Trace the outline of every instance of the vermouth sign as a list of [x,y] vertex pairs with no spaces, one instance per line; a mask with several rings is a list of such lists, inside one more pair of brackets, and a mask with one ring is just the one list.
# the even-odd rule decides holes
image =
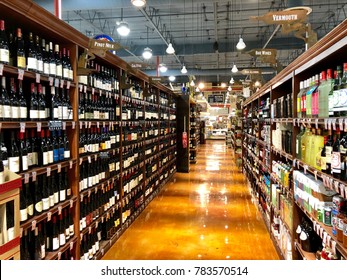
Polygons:
[[306,20],[307,16],[307,10],[305,9],[294,9],[296,10],[280,11],[274,12],[270,12],[262,16],[254,16],[249,18],[253,20],[263,21],[267,24],[291,24],[297,22],[303,22]]

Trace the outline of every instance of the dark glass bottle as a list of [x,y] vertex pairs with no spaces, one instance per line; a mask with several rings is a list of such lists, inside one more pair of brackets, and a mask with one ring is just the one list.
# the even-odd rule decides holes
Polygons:
[[38,176],[35,181],[32,182],[32,189],[34,190],[34,194],[33,198],[34,202],[34,211],[35,215],[39,215],[41,214],[43,210],[42,197],[41,186],[42,180],[42,176]]
[[334,142],[332,148],[332,154],[331,163],[332,173],[335,179],[341,179],[341,162],[340,143],[340,131],[338,127],[337,128],[335,132]]
[[23,121],[27,120],[28,116],[28,112],[27,107],[28,107],[27,102],[23,93],[22,81],[20,79],[18,82],[18,90],[19,114],[19,118],[22,122]]
[[16,85],[14,79],[15,78],[11,78],[10,83],[10,101],[11,115],[11,119],[14,121],[18,121],[20,118],[19,106],[19,102],[17,94]]
[[21,28],[17,28],[17,34],[15,44],[15,49],[13,55],[14,55],[13,59],[14,65],[15,66],[21,69],[26,69],[26,65],[25,48],[24,40],[22,36],[22,32]]
[[20,191],[20,223],[25,222],[28,218],[27,206],[27,202],[25,193],[25,189],[23,188],[21,188]]
[[33,83],[31,83],[30,99],[29,112],[29,119],[32,121],[36,121],[39,119],[38,102],[38,101],[35,88],[35,84]]
[[35,45],[37,61],[37,72],[41,74],[42,72],[43,74],[43,66],[44,68],[43,61],[43,57],[42,50],[40,44],[40,39],[38,35],[36,35],[35,38]]
[[20,172],[20,153],[16,142],[15,135],[14,131],[11,131],[11,136],[10,145],[7,150],[8,150],[8,167],[10,171],[15,172]]
[[47,211],[51,206],[50,207],[49,188],[48,183],[49,179],[46,174],[42,174],[44,175],[41,175],[42,179],[42,203],[43,211]]
[[5,22],[4,20],[0,20],[0,63],[3,64],[9,64],[9,44],[5,29]]
[[37,70],[37,55],[36,50],[33,33],[31,32],[29,32],[29,37],[27,41],[26,54],[27,63],[26,61],[27,69],[27,70],[36,72]]
[[24,132],[20,132],[19,135],[19,141],[20,159],[20,169],[22,172],[28,170],[28,152],[26,142],[24,138]]
[[27,207],[27,211],[28,219],[32,218],[34,215],[34,206],[33,197],[32,193],[30,189],[30,183],[28,182],[24,184],[25,194]]
[[54,251],[58,250],[60,246],[59,239],[59,233],[57,217],[55,214],[52,218],[52,223],[51,230],[52,234],[51,235],[51,246],[50,246],[52,251]]

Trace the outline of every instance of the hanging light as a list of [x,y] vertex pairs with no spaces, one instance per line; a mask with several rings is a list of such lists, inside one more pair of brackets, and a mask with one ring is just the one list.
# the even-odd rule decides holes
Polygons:
[[147,60],[151,58],[152,56],[152,50],[148,47],[146,47],[143,52],[142,54],[143,58]]
[[200,82],[198,86],[201,90],[204,89],[205,85],[203,82]]
[[200,91],[199,87],[196,87],[195,91],[197,92],[201,92]]
[[[228,92],[230,92],[232,90],[232,87],[230,86],[228,87]],[[228,93],[229,94],[229,93]]]
[[233,77],[231,77],[230,82],[230,84],[234,84],[234,80]]
[[188,72],[185,65],[183,64],[181,71],[182,74],[186,74]]
[[237,68],[236,64],[234,64],[231,70],[234,74],[235,73],[238,72],[238,68]]
[[195,83],[193,79],[190,83],[190,86],[194,87],[195,85]]
[[159,64],[159,68],[160,72],[164,73],[168,70],[167,66],[163,63],[161,64]]
[[127,23],[128,22],[122,21],[120,22],[119,23],[117,29],[118,34],[122,36],[126,36],[130,33],[130,29]]
[[236,46],[236,47],[238,50],[242,50],[245,49],[246,45],[243,40],[241,36],[240,37],[238,42]]
[[174,80],[175,82],[176,77],[171,75],[170,77],[169,75],[169,81],[173,82]]
[[169,54],[174,54],[175,53],[175,49],[173,48],[172,43],[169,43],[168,48],[167,46],[166,53]]
[[138,7],[142,7],[146,4],[146,0],[131,0],[131,2],[134,6]]

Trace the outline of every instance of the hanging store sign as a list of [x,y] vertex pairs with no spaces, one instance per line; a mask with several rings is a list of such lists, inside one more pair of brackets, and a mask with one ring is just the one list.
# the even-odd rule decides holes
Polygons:
[[167,79],[164,77],[153,77],[155,76],[149,78],[151,84],[152,83],[161,83],[165,81]]
[[217,103],[224,103],[224,94],[212,94],[208,95],[208,103],[212,103],[210,104]]
[[259,58],[260,61],[264,63],[276,64],[277,49],[254,49],[250,51],[247,53],[256,58]]
[[244,69],[240,72],[244,75],[261,75],[261,73],[262,73],[260,69]]
[[144,68],[145,68],[149,65],[148,64],[140,62],[130,62],[129,65],[133,68],[139,69]]
[[307,9],[302,8],[302,9],[298,8],[298,9],[279,11],[274,12],[270,12],[262,16],[253,16],[249,18],[252,20],[256,20],[265,22],[267,24],[280,24],[278,25],[286,24],[290,24],[298,22],[302,22],[306,21],[307,15]]

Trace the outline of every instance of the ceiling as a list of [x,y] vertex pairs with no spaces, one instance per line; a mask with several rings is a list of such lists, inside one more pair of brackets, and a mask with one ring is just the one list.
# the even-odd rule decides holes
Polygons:
[[[250,16],[261,16],[271,11],[280,11],[292,7],[305,6],[312,9],[307,20],[317,34],[318,40],[346,18],[347,1],[305,0],[300,1],[292,0],[285,1],[251,0],[246,1],[238,0],[225,1],[189,0],[148,0],[145,8],[137,8],[132,5],[130,0],[100,0],[96,1],[74,0],[62,0],[62,19],[84,34],[90,37],[100,34],[107,34],[126,48],[119,50],[116,54],[128,62],[145,62],[147,67],[140,69],[151,76],[156,76],[158,61],[167,65],[169,69],[163,76],[175,75],[178,82],[187,81],[189,75],[194,75],[197,81],[211,82],[215,85],[222,82],[228,83],[232,75],[235,80],[249,78],[240,73],[241,69],[261,68],[264,81],[271,79],[279,69],[257,61],[246,52],[256,48],[272,48],[277,49],[277,59],[278,65],[286,66],[306,49],[304,40],[296,38],[293,33],[285,34],[275,25],[268,25],[261,21],[250,20]],[[120,37],[116,30],[117,23],[122,19],[122,14],[124,20],[128,23],[131,30],[129,35],[125,38]],[[36,2],[48,10],[54,12],[53,4],[55,0],[36,0]],[[143,50],[147,46],[153,50],[153,56],[149,61],[144,61],[141,55]],[[246,45],[246,49],[241,52],[236,50],[236,45],[241,34]],[[175,55],[167,55],[165,51],[170,41],[176,50]],[[235,62],[240,72],[233,74],[230,70]],[[179,71],[184,63],[189,72],[184,75]]]

